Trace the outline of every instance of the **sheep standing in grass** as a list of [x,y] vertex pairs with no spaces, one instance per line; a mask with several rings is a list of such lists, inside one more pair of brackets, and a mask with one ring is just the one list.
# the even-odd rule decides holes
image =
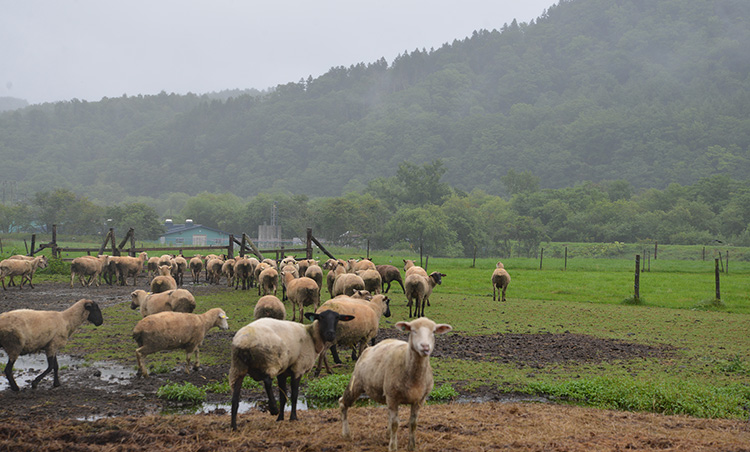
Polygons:
[[280,275],[281,277],[282,295],[281,301],[287,301],[287,291],[286,278],[284,278],[284,275],[289,275],[290,273],[293,277],[293,279],[299,278],[299,273],[297,265],[286,264],[281,266],[281,270]]
[[255,320],[266,317],[274,318],[280,320],[286,320],[286,310],[284,305],[275,295],[266,295],[259,299],[254,309],[254,316]]
[[323,272],[320,266],[316,264],[311,264],[307,266],[307,267],[303,275],[314,280],[318,286],[320,291],[322,291]]
[[[388,292],[393,281],[397,282],[402,287],[402,291],[405,293],[404,285],[401,274],[398,268],[392,265],[377,265],[376,268],[381,277],[382,284],[381,289],[382,293],[386,293]],[[387,284],[387,287],[384,285]]]
[[366,290],[373,294],[378,294],[382,292],[382,278],[379,272],[375,269],[368,269],[364,270],[357,270],[356,274],[362,278],[364,285]]
[[365,392],[372,400],[388,406],[389,414],[388,428],[389,436],[389,451],[395,451],[398,447],[397,435],[399,423],[398,414],[399,405],[406,404],[412,405],[409,423],[409,437],[408,450],[414,450],[416,445],[416,432],[418,413],[432,389],[434,384],[429,358],[435,347],[435,334],[444,334],[453,328],[446,324],[438,324],[427,318],[422,317],[410,322],[397,322],[395,328],[409,333],[408,342],[394,339],[387,339],[365,350],[355,365],[351,379],[343,395],[339,400],[342,420],[342,434],[346,439],[351,437],[347,416],[348,408]]
[[361,277],[352,273],[346,273],[339,275],[335,278],[331,295],[335,297],[339,295],[346,295],[351,296],[355,290],[365,290],[365,283]]
[[295,278],[293,274],[288,269],[292,266],[287,266],[281,273],[286,289],[288,297],[292,304],[293,316],[293,321],[296,320],[297,311],[299,311],[299,321],[303,323],[304,307],[312,305],[315,311],[320,303],[320,290],[315,281],[307,277]]
[[[237,430],[237,414],[243,381],[246,374],[257,381],[262,381],[269,401],[269,412],[273,415],[278,414],[277,420],[284,420],[284,408],[288,397],[287,390],[287,379],[291,378],[291,410],[290,420],[297,420],[296,406],[298,397],[300,380],[313,366],[316,358],[326,345],[336,340],[336,327],[338,322],[352,320],[352,316],[340,315],[333,311],[329,310],[322,313],[307,313],[306,317],[313,323],[306,325],[300,323],[267,318],[256,320],[237,331],[232,342],[232,356],[229,377],[229,382],[232,389],[231,428]],[[272,381],[276,377],[279,388],[279,406],[277,406],[273,393]]]
[[429,276],[425,276],[415,273],[407,276],[405,282],[405,292],[407,299],[407,304],[410,310],[409,317],[412,317],[412,303],[416,300],[414,312],[414,317],[424,316],[425,305],[429,305],[429,298],[435,286],[442,284],[442,277],[447,276],[439,272],[432,272]]
[[328,269],[329,271],[326,276],[327,287],[330,295],[333,296],[333,288],[336,278],[341,275],[346,273],[346,267],[344,262],[339,260],[330,259],[324,264],[324,268]]
[[0,345],[8,355],[8,362],[5,367],[5,374],[13,391],[20,391],[13,375],[13,366],[18,357],[22,355],[44,351],[47,358],[48,366],[46,370],[32,381],[32,388],[36,388],[44,376],[53,371],[54,387],[60,386],[58,371],[57,352],[63,348],[76,329],[87,320],[97,326],[103,324],[103,318],[98,305],[90,300],[82,299],[63,311],[40,311],[24,309],[11,311],[0,314]]
[[428,276],[426,270],[420,266],[416,266],[414,260],[404,260],[404,266],[405,276],[407,277],[412,274],[417,273],[415,274],[420,274],[424,276]]
[[131,309],[136,309],[140,307],[140,311],[143,317],[160,312],[169,311],[191,313],[195,310],[196,302],[192,293],[185,289],[177,289],[159,293],[149,293],[143,290],[139,289],[131,292]]
[[506,291],[509,284],[511,278],[507,271],[506,271],[501,261],[496,264],[496,268],[493,272],[491,280],[493,287],[493,301],[496,301],[497,297],[496,293],[499,288],[502,292],[501,296],[503,302],[506,301]]
[[319,355],[318,364],[314,375],[319,376],[321,369],[324,365],[328,373],[332,373],[326,358],[326,349],[331,348],[335,364],[342,364],[335,349],[341,346],[347,346],[352,348],[352,360],[356,360],[370,341],[374,340],[378,333],[381,316],[390,317],[389,300],[385,295],[379,294],[365,299],[361,299],[345,296],[340,296],[327,301],[320,306],[316,312],[320,313],[326,310],[332,310],[341,314],[354,315],[355,320],[337,325],[336,343],[327,348]]
[[145,317],[138,322],[133,330],[133,337],[138,346],[135,352],[139,370],[137,375],[145,377],[149,375],[144,362],[144,356],[163,350],[183,349],[186,354],[186,373],[190,372],[190,354],[194,353],[195,360],[194,369],[198,369],[200,365],[199,356],[199,347],[202,343],[207,332],[214,327],[218,327],[223,330],[228,330],[227,316],[221,308],[214,308],[202,314],[196,314],[166,311]]
[[192,279],[193,283],[198,283],[200,279],[200,275],[203,268],[203,261],[201,255],[194,255],[189,262],[189,266],[191,271]]
[[278,271],[274,268],[270,266],[266,266],[261,272],[259,276],[258,283],[258,289],[259,295],[269,295],[275,295],[277,291],[278,277]]
[[172,275],[172,268],[166,265],[164,265],[159,267],[159,271],[160,275],[153,278],[150,284],[151,292],[156,293],[167,292],[165,291],[173,290],[177,288],[177,284],[175,280]]
[[30,287],[34,288],[32,281],[35,271],[39,268],[46,268],[47,264],[47,260],[46,256],[39,256],[29,260],[7,259],[0,261],[0,281],[4,290],[6,290],[5,279],[7,277],[13,278],[15,276],[21,276],[21,282],[18,286],[20,291],[27,280]]

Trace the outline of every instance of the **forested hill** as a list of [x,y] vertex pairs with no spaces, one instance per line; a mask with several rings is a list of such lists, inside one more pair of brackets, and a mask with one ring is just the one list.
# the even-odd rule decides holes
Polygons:
[[227,99],[193,95],[167,95],[127,97],[91,102],[75,101],[34,106],[0,115],[0,180],[16,180],[20,193],[63,187],[109,202],[127,194],[154,196],[169,192],[232,192],[243,197],[278,189],[315,196],[335,196],[364,187],[371,179],[393,175],[401,161],[423,164],[440,157],[447,171],[442,180],[463,191],[479,187],[492,194],[503,194],[500,178],[510,169],[533,172],[549,189],[570,186],[580,181],[627,179],[633,186],[662,188],[674,181],[685,185],[712,174],[725,173],[738,180],[750,176],[750,3],[746,0],[571,0],[553,6],[531,23],[498,24],[501,30],[481,31],[436,49],[408,51],[396,58],[334,68],[321,76],[279,86],[269,92],[239,93]]

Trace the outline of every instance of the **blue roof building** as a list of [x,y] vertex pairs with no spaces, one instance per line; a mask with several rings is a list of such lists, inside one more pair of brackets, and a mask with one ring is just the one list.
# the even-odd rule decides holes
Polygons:
[[194,224],[192,220],[188,219],[185,224],[173,224],[171,220],[167,220],[165,224],[167,230],[159,239],[160,244],[175,246],[229,246],[229,233],[220,230],[198,224]]

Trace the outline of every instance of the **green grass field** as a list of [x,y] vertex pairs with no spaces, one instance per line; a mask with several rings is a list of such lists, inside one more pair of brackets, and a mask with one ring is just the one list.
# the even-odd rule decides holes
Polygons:
[[[557,333],[568,332],[656,345],[667,344],[676,348],[670,359],[643,359],[591,364],[568,363],[537,368],[520,367],[515,364],[481,363],[456,359],[432,359],[437,385],[451,383],[470,388],[491,385],[503,391],[545,395],[559,400],[605,408],[748,419],[750,401],[750,262],[731,261],[729,274],[721,273],[721,304],[715,304],[714,260],[650,260],[650,270],[640,274],[640,305],[623,302],[633,296],[634,259],[570,258],[564,271],[562,258],[545,258],[542,271],[538,259],[522,258],[502,259],[512,278],[505,303],[493,302],[490,278],[496,259],[478,259],[474,268],[471,259],[429,258],[428,271],[438,270],[447,275],[435,290],[426,314],[438,322],[452,324],[456,331],[467,334],[520,333]],[[90,351],[90,359],[116,359],[134,363],[131,330],[140,316],[125,303],[105,309],[106,328],[87,327],[73,338],[73,346]],[[200,313],[216,305],[225,309],[230,317],[230,328],[233,332],[252,320],[252,312],[258,292],[252,291],[227,291],[197,299]],[[390,289],[392,318],[382,320],[381,327],[387,328],[408,315],[404,297],[397,285]],[[229,342],[224,349],[203,349],[202,363],[229,366]],[[418,259],[414,254],[382,252],[370,254],[376,263],[391,263],[401,268],[403,258]],[[175,365],[185,358],[182,352],[161,352],[148,360]],[[342,258],[363,256],[363,251],[341,249],[332,251]],[[337,373],[351,373],[352,365],[336,368]],[[699,247],[690,252],[696,256]]]

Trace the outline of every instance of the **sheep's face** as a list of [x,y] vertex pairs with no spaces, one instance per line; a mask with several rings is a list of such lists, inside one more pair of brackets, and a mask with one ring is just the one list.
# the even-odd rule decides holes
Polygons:
[[100,309],[97,303],[89,300],[84,306],[88,313],[88,320],[96,326],[100,326],[103,322],[103,317]]
[[436,324],[431,320],[425,317],[422,317],[411,322],[400,322],[396,323],[395,327],[403,331],[409,332],[409,336],[408,340],[409,346],[414,352],[423,357],[428,357],[433,353],[435,344],[435,334],[442,334],[452,330],[452,326],[445,324]]
[[228,318],[224,311],[222,309],[219,314],[219,317],[217,322],[217,326],[222,330],[227,330],[229,329],[228,322]]
[[334,342],[336,338],[336,328],[339,321],[349,321],[354,319],[354,316],[350,315],[342,315],[332,310],[326,310],[319,313],[315,313],[311,312],[305,313],[305,317],[309,320],[313,321],[317,321],[317,328],[321,338],[327,343]]

